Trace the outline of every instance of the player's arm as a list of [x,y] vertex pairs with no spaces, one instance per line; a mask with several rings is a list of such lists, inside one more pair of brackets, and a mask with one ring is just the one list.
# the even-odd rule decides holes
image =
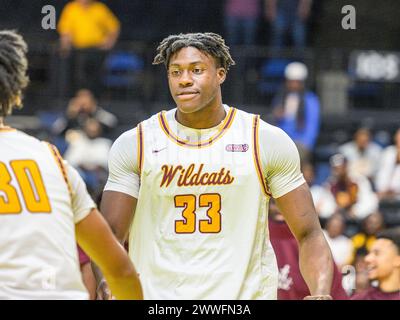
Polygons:
[[88,216],[76,224],[76,235],[78,243],[82,248],[91,258],[101,270],[113,295],[118,299],[143,299],[142,291],[139,279],[134,267],[125,250],[116,239],[107,223],[101,215],[96,209],[93,209]]
[[[139,179],[137,161],[137,142],[136,128],[120,136],[114,143],[110,151],[109,158],[109,177],[103,193],[101,204],[101,211],[106,220],[120,243],[122,244],[126,241],[130,226],[133,220],[139,189]],[[99,298],[107,298],[107,289],[98,268],[94,267],[95,274],[98,282],[98,286]]]
[[[104,191],[103,194],[101,204],[101,211],[105,219],[108,223],[112,231],[121,245],[124,245],[128,234],[130,225],[132,221],[134,213],[136,207],[137,199],[124,193],[113,191]],[[97,298],[101,300],[107,300],[111,298],[107,281],[99,268],[96,264],[92,264],[92,268],[97,282]]]
[[133,265],[124,249],[114,236],[109,226],[105,220],[95,207],[94,203],[87,191],[86,186],[76,170],[66,163],[64,166],[71,195],[71,205],[75,224],[76,238],[79,245],[99,267],[105,276],[114,296],[118,299],[142,299],[142,289],[136,272]]
[[333,264],[332,255],[321,229],[308,186],[305,183],[281,197],[277,198],[276,202],[278,206],[299,244],[299,262],[302,275],[308,286],[312,296],[329,296],[331,290],[333,275]]
[[322,232],[309,189],[300,170],[300,160],[298,151],[293,141],[281,129],[261,123],[260,137],[261,145],[265,147],[261,150],[266,169],[265,173],[268,185],[279,209],[283,215],[299,244],[299,262],[301,272],[308,286],[312,296],[326,296],[330,294],[332,284],[333,272],[333,261],[331,252]]
[[129,195],[119,192],[106,190],[103,193],[101,204],[101,211],[106,220],[120,243],[124,244],[127,239],[128,234],[130,226],[132,222],[137,203],[137,199]]

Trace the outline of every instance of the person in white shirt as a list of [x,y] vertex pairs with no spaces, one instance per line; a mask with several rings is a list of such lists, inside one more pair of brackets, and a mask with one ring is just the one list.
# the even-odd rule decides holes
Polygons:
[[380,163],[378,172],[376,176],[375,184],[380,199],[386,199],[391,200],[395,199],[400,200],[400,129],[398,129],[394,137],[395,144],[384,149]]
[[372,180],[374,178],[379,166],[382,149],[379,145],[371,141],[371,133],[369,129],[365,127],[361,127],[355,132],[353,140],[342,145],[338,148],[338,152],[344,155],[348,161],[348,170],[354,174],[362,175]]
[[331,156],[330,161],[332,173],[328,181],[329,188],[335,199],[339,210],[343,211],[346,217],[350,219],[361,220],[378,209],[378,198],[376,194],[373,190],[371,184],[367,178],[361,175],[354,174],[348,170],[348,161],[341,153]]
[[102,128],[99,122],[93,118],[89,118],[84,125],[84,131],[72,131],[67,134],[67,138],[69,142],[69,146],[64,155],[65,159],[73,166],[76,168],[81,168],[84,170],[93,171],[99,169],[107,170],[108,162],[108,155],[112,145],[112,141],[106,138],[101,137]]
[[306,181],[310,187],[310,192],[311,192],[315,208],[320,218],[325,219],[329,218],[333,214],[337,211],[337,205],[334,197],[328,188],[324,185],[314,184],[314,169],[313,165],[309,162],[305,162],[302,166],[302,170],[304,177]]
[[338,213],[334,213],[327,221],[324,230],[324,234],[330,246],[333,256],[335,262],[338,266],[339,270],[347,264],[351,263],[353,251],[353,247],[351,239],[344,235],[346,224],[344,217]]

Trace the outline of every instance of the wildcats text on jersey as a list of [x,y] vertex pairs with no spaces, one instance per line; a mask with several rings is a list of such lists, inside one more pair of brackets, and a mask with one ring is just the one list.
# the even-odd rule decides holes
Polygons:
[[175,176],[179,176],[177,183],[177,186],[181,187],[184,186],[197,186],[204,185],[202,186],[215,185],[229,185],[234,182],[235,178],[231,176],[230,170],[226,170],[225,168],[221,168],[219,172],[210,172],[212,173],[205,172],[203,173],[204,164],[200,164],[196,172],[195,173],[196,164],[192,163],[186,169],[181,165],[173,166],[175,165],[164,165],[160,168],[163,172],[163,177],[159,187],[168,187],[171,183],[174,180]]

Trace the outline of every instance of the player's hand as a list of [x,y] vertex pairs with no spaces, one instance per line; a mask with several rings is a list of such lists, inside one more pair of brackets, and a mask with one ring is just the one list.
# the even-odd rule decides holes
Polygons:
[[96,292],[97,294],[97,300],[111,300],[112,298],[111,293],[107,284],[105,280],[103,279],[99,284]]
[[332,296],[328,295],[309,295],[304,298],[304,300],[333,300]]

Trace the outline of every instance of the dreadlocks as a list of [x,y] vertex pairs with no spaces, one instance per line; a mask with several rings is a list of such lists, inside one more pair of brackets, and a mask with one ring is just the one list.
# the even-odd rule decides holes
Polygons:
[[171,56],[172,55],[184,47],[193,47],[212,56],[216,59],[218,66],[224,68],[227,72],[230,66],[235,65],[235,61],[232,58],[229,52],[229,48],[225,43],[224,39],[220,35],[213,33],[192,33],[182,34],[176,35],[171,35],[161,41],[157,49],[157,54],[153,62],[154,65],[163,63],[168,68],[169,61]]
[[20,108],[22,105],[20,99],[21,92],[27,85],[29,81],[28,77],[26,74],[28,64],[26,58],[27,46],[21,35],[20,35],[14,31],[8,30],[0,31],[0,117],[4,117],[11,113],[13,106]]

